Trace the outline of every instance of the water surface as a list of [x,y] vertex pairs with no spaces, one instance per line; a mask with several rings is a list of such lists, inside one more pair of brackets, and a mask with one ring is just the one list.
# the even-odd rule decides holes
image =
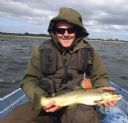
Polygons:
[[[17,88],[20,87],[20,81],[23,77],[27,66],[30,55],[33,48],[34,47],[40,45],[45,39],[24,38],[10,38],[12,39],[7,38],[6,40],[0,38],[0,96],[3,96],[11,92]],[[122,87],[128,90],[128,43],[122,42],[115,43],[113,42],[93,41],[89,41],[95,49],[99,52],[108,71],[110,76],[110,80],[113,81]]]

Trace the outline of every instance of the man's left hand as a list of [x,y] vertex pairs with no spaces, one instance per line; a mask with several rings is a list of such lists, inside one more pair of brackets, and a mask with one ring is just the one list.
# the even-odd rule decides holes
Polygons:
[[[99,104],[97,105],[101,106],[108,107],[113,107],[117,105],[117,101],[110,101],[110,102]],[[108,90],[115,91],[115,88],[114,88],[110,86],[108,87],[100,87],[101,89]]]

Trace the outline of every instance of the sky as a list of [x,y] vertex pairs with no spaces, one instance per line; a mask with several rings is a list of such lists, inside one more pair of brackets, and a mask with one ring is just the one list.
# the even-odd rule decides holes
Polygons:
[[77,10],[82,16],[83,22],[85,27],[89,33],[89,37],[92,38],[114,39],[116,39],[128,41],[128,0],[0,0],[0,32],[18,33],[22,33],[43,34],[48,34],[47,30],[50,20],[51,19],[58,14],[60,8],[63,7],[69,7]]

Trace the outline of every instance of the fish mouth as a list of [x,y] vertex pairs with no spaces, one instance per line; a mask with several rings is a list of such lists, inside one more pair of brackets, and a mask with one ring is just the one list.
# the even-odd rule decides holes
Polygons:
[[121,95],[115,95],[112,97],[113,101],[118,101],[122,99],[124,97]]
[[118,95],[116,96],[117,100],[119,100],[123,98],[123,96],[122,95]]

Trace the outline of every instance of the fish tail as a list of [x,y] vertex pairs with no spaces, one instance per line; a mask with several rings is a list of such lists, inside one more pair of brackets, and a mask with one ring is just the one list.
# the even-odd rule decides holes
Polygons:
[[[36,94],[35,92],[34,97],[33,108],[31,109],[36,110],[42,108],[41,99],[43,98],[42,95]],[[45,98],[45,97],[44,96],[44,98]]]

